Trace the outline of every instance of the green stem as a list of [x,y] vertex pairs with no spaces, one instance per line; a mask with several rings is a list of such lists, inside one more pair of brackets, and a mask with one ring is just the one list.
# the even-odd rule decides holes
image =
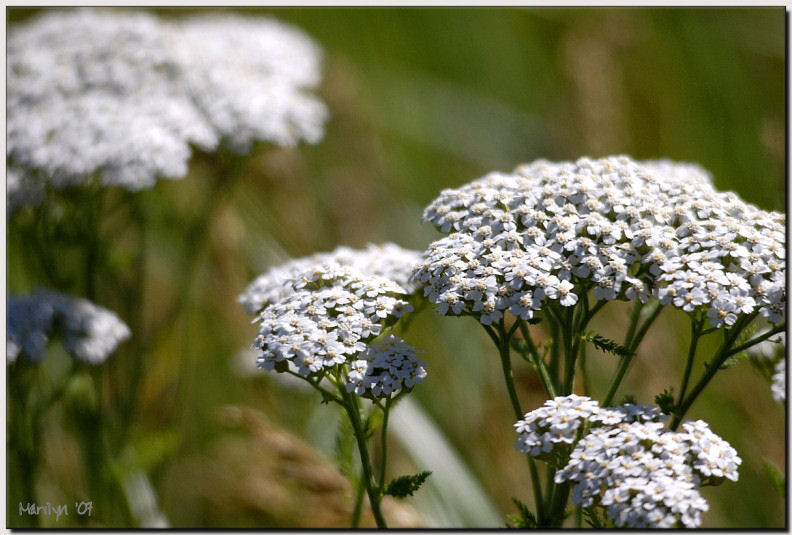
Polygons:
[[387,456],[387,430],[390,408],[392,400],[391,398],[386,398],[385,407],[380,409],[383,411],[383,421],[381,431],[381,443],[380,466],[380,472],[379,481],[380,486],[383,486],[385,481]]
[[548,465],[546,472],[546,487],[545,487],[547,491],[545,500],[544,507],[546,511],[552,511],[553,502],[555,494],[556,484],[554,478],[556,470],[552,469]]
[[564,512],[568,498],[570,487],[570,482],[565,482],[560,485],[557,485],[554,490],[554,505],[551,511],[553,522],[552,527],[562,527],[565,517]]
[[521,408],[519,400],[516,391],[513,378],[513,374],[511,366],[508,339],[503,324],[503,320],[500,321],[499,328],[501,338],[498,344],[498,348],[505,380],[511,403],[517,419],[523,418],[524,414]]
[[500,349],[500,341],[497,335],[492,327],[488,325],[483,325],[482,323],[482,325],[489,336],[496,346]]
[[561,386],[560,377],[560,363],[559,338],[559,325],[552,313],[545,316],[549,319],[551,334],[550,360],[549,371],[553,379],[554,384],[557,385],[559,390]]
[[664,307],[658,302],[657,302],[649,317],[640,328],[633,339],[631,344],[629,347],[632,352],[635,352],[653,323],[662,311]]
[[635,354],[637,349],[647,332],[649,328],[659,315],[663,307],[657,302],[649,317],[648,317],[632,339],[628,348],[630,352],[629,356],[622,357],[617,372],[605,398],[602,403],[602,406],[609,406],[612,402],[618,389]]
[[697,346],[704,320],[703,318],[691,318],[691,338],[686,365],[684,372],[677,403],[677,405],[681,404],[686,393],[696,353]]
[[361,422],[357,403],[345,389],[339,388],[344,401],[343,405],[346,410],[353,428],[360,456],[363,473],[363,477],[370,503],[371,508],[377,527],[381,529],[388,528],[380,509],[380,489],[376,488],[371,469],[371,463]]
[[693,388],[687,398],[677,404],[670,427],[671,430],[676,430],[680,424],[684,416],[694,402],[704,389],[714,377],[724,363],[732,353],[733,349],[732,346],[746,326],[756,317],[757,313],[755,312],[737,320],[734,326],[730,329],[724,331],[725,340],[709,363],[706,364],[706,371]]
[[588,323],[609,301],[604,299],[598,301],[593,308],[586,313],[585,318],[583,324],[580,328],[584,328]]
[[777,325],[769,331],[739,346],[728,351],[727,355],[730,356],[734,355],[768,339],[774,335],[786,330],[786,323],[784,322]]
[[[575,316],[574,309],[570,307],[565,315],[557,314],[558,319],[563,319],[561,327],[564,340],[566,374],[563,392],[566,396],[571,394],[574,388],[575,371],[580,344],[580,334],[591,319],[604,305],[607,301],[601,300],[590,311],[584,300],[584,306]],[[561,527],[564,520],[564,510],[568,499],[569,483],[558,485],[554,483],[551,494],[549,513],[552,527]],[[549,470],[554,479],[556,468]]]
[[[520,421],[524,416],[515,388],[510,358],[509,343],[509,338],[506,333],[504,320],[502,318],[498,325],[499,332],[501,336],[500,340],[493,332],[492,334],[499,351],[504,378],[516,419]],[[544,515],[542,491],[537,468],[534,460],[531,456],[527,456],[534,494],[537,515],[540,525],[544,522]],[[513,333],[514,329],[509,332]]]
[[580,351],[581,343],[580,335],[591,320],[596,314],[608,302],[604,300],[598,301],[596,305],[589,310],[588,305],[588,300],[584,299],[584,308],[577,313],[577,318],[573,315],[571,309],[568,315],[569,324],[568,329],[568,336],[571,346],[567,357],[568,363],[565,390],[567,394],[571,394],[574,387],[574,376],[578,355]]
[[359,528],[362,511],[363,498],[365,491],[365,485],[364,481],[365,473],[362,469],[361,473],[356,483],[356,489],[355,500],[351,524],[351,528]]
[[586,345],[582,344],[579,351],[580,354],[579,357],[581,372],[583,384],[583,391],[584,395],[589,396],[590,394],[590,385],[589,378],[587,370],[586,349]]
[[535,367],[549,399],[556,398],[556,389],[550,376],[543,358],[539,354],[525,322],[520,319],[519,324],[520,331],[532,357],[531,361]]
[[576,345],[573,341],[574,317],[574,308],[568,307],[566,312],[563,316],[559,313],[559,317],[565,316],[563,320],[563,333],[565,356],[565,378],[563,391],[565,395],[571,394],[574,386],[574,380],[576,361],[576,355],[574,349]]
[[[320,379],[315,382],[307,379],[297,373],[290,371],[285,372],[301,379],[305,380],[315,389],[322,394],[324,398],[334,402],[342,406],[346,406],[343,400],[331,392],[325,389],[319,385]],[[343,384],[337,383],[336,384],[340,392],[342,388],[345,388]]]
[[623,346],[628,347],[631,345],[633,336],[634,336],[637,325],[640,318],[640,313],[644,305],[640,300],[636,300],[630,318],[630,322]]

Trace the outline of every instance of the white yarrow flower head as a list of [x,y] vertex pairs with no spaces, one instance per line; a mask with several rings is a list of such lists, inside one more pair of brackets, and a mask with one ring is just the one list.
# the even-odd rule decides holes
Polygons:
[[410,275],[421,259],[420,253],[400,247],[391,243],[380,245],[369,244],[365,250],[358,250],[343,246],[326,253],[318,253],[311,256],[294,259],[281,265],[271,268],[255,279],[238,298],[249,314],[255,314],[270,304],[276,302],[299,289],[320,279],[327,270],[347,266],[366,274],[390,279],[411,294],[417,286],[409,281]]
[[587,397],[571,395],[550,400],[514,425],[520,436],[516,448],[532,456],[555,462],[560,468],[555,477],[556,483],[572,482],[572,502],[585,507],[603,507],[615,527],[644,528],[698,527],[701,523],[701,514],[709,508],[699,491],[701,486],[718,484],[727,479],[736,481],[741,460],[734,449],[725,441],[713,433],[704,421],[684,422],[680,431],[674,432],[664,428],[664,416],[657,407],[630,405],[603,408]]
[[524,419],[517,421],[514,426],[519,436],[516,448],[521,452],[541,459],[548,460],[558,457],[559,452],[568,454],[572,445],[579,439],[585,425],[601,424],[610,426],[622,423],[635,421],[660,422],[666,418],[657,407],[630,404],[618,407],[601,408],[597,402],[588,397],[572,394],[567,396],[561,396],[546,401],[543,406],[525,414]]
[[21,355],[32,361],[38,361],[45,357],[48,343],[56,333],[60,335],[65,350],[75,358],[91,364],[100,364],[114,351],[119,343],[127,339],[131,333],[127,325],[115,314],[84,299],[74,298],[56,292],[40,290],[28,296],[10,296],[7,311],[7,362],[12,363]]
[[416,384],[420,384],[426,376],[425,363],[416,355],[419,351],[393,335],[388,335],[379,342],[369,345],[356,361],[351,363],[346,385],[347,391],[366,397],[374,399],[386,399],[394,397],[402,392],[409,392]]
[[652,294],[664,304],[676,306],[688,312],[704,310],[714,327],[732,326],[740,315],[758,312],[774,324],[783,320],[786,300],[784,215],[751,207],[732,194],[714,191],[709,175],[698,166],[667,161],[637,162],[621,155],[597,160],[583,158],[575,162],[552,163],[542,160],[518,167],[512,174],[492,173],[457,189],[446,189],[425,209],[424,218],[447,236],[431,244],[413,277],[441,314],[475,314],[484,325],[500,319],[506,311],[527,320],[549,300],[558,301],[561,306],[573,306],[590,288],[595,299],[648,300]]
[[256,139],[289,146],[301,141],[314,143],[321,139],[327,108],[310,93],[320,80],[321,50],[299,30],[264,17],[205,16],[169,21],[141,12],[82,9],[47,13],[10,30],[7,54],[7,162],[23,183],[33,183],[24,190],[33,192],[47,184],[55,188],[84,183],[95,178],[103,185],[117,185],[134,191],[152,186],[158,178],[180,178],[186,174],[192,146],[213,151],[223,140],[235,148],[244,148]]
[[355,361],[386,328],[393,325],[404,313],[412,310],[412,306],[404,299],[410,294],[397,283],[385,277],[364,273],[348,265],[320,264],[293,271],[290,278],[281,283],[285,289],[280,298],[264,307],[258,315],[259,331],[253,347],[259,351],[258,367],[279,372],[291,372],[310,379],[321,378],[326,370]]
[[268,18],[205,14],[174,22],[170,42],[176,62],[183,66],[183,76],[187,89],[219,138],[227,140],[234,147],[245,150],[251,142],[258,140],[268,141],[283,146],[293,146],[299,141],[317,143],[323,136],[327,112],[324,105],[309,92],[320,83],[321,50],[313,41],[296,28]]
[[701,514],[709,508],[699,492],[700,483],[692,467],[687,442],[670,440],[662,430],[663,424],[655,422],[634,422],[616,427],[596,427],[578,443],[567,466],[556,474],[556,483],[573,482],[572,502],[587,507],[601,506],[605,509],[608,517],[616,527],[647,528],[698,527],[701,522]]

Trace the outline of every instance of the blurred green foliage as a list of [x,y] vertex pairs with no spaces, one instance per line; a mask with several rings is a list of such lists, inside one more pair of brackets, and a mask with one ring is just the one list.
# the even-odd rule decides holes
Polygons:
[[[219,407],[233,403],[260,409],[270,421],[310,443],[332,460],[337,422],[315,396],[297,393],[267,376],[243,377],[236,372],[238,355],[252,342],[256,330],[235,298],[259,272],[284,260],[336,247],[388,241],[421,250],[440,235],[419,221],[423,207],[444,188],[458,186],[492,170],[509,171],[519,163],[540,158],[555,160],[626,153],[637,159],[667,158],[699,163],[712,172],[716,186],[768,210],[785,209],[785,13],[783,8],[731,9],[685,9],[286,8],[236,10],[248,14],[266,14],[301,27],[321,44],[326,54],[321,94],[333,114],[321,144],[285,150],[260,145],[248,156],[196,154],[188,177],[134,195],[115,191],[104,192],[103,249],[95,301],[118,312],[132,327],[136,340],[124,344],[101,371],[102,403],[112,411],[106,421],[120,442],[109,447],[147,472],[173,526],[216,526],[229,517],[228,505],[212,499],[210,472],[222,471],[222,465],[198,469],[207,458],[216,462],[229,431],[215,421]],[[494,348],[470,319],[440,318],[428,308],[411,325],[407,341],[424,349],[430,376],[413,394],[485,489],[502,516],[514,512],[513,495],[529,504],[529,482],[524,460],[513,449],[512,419]],[[704,517],[704,527],[782,528],[786,498],[773,490],[765,465],[785,466],[785,414],[759,375],[744,363],[721,374],[688,416],[705,420],[738,450],[744,461],[739,482],[704,491],[711,510]],[[688,334],[682,315],[668,310],[649,333],[620,392],[646,404],[681,376]],[[38,481],[39,501],[71,503],[80,451],[66,435],[70,413],[57,410],[48,416],[45,444],[66,444],[48,455]],[[46,266],[38,265],[25,231],[35,214],[26,213],[8,220],[8,292],[21,292],[46,284]],[[84,295],[80,248],[56,234],[46,246],[56,253],[64,291]],[[256,503],[234,513],[235,525],[253,527],[297,525],[287,518],[257,512],[265,506]],[[515,372],[525,405],[532,409],[544,400],[533,372],[518,362]],[[594,323],[595,331],[619,341],[629,310],[614,305],[614,312]],[[616,357],[590,351],[593,386],[615,367]],[[409,455],[395,447],[393,477],[410,471]],[[39,10],[8,8],[10,29]],[[9,524],[21,493],[9,478]],[[96,523],[122,527],[124,516],[100,516]],[[156,9],[162,16],[177,16],[189,10]],[[418,510],[421,492],[408,501]],[[136,308],[124,308],[136,292]],[[139,389],[127,391],[134,375]]]

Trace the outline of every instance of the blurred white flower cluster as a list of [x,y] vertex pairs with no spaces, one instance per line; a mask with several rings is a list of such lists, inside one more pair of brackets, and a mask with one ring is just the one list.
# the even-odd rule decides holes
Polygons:
[[741,460],[729,444],[711,431],[704,421],[684,422],[680,431],[674,432],[664,428],[664,416],[657,408],[632,405],[603,408],[589,398],[573,395],[548,401],[545,406],[525,415],[525,420],[518,421],[515,426],[520,436],[517,446],[519,450],[534,456],[546,456],[561,444],[567,445],[561,458],[568,459],[555,476],[556,483],[572,482],[572,502],[587,508],[602,506],[616,527],[645,528],[698,527],[701,522],[701,513],[709,508],[699,491],[701,486],[718,484],[726,479],[736,481]]
[[418,252],[402,248],[392,243],[380,245],[369,244],[365,250],[356,250],[342,245],[332,252],[318,253],[310,256],[292,260],[281,265],[271,268],[253,281],[239,299],[249,314],[254,314],[266,306],[283,298],[293,292],[293,282],[297,275],[315,266],[348,266],[367,274],[384,277],[393,281],[411,293],[415,291],[416,286],[408,281],[411,273],[421,260],[421,256]]
[[714,191],[708,174],[698,166],[665,161],[640,163],[621,156],[595,160],[583,158],[575,162],[552,163],[542,160],[518,167],[512,174],[493,173],[457,189],[447,189],[425,209],[424,219],[449,235],[431,244],[413,278],[425,286],[424,293],[442,314],[474,313],[484,325],[500,319],[506,311],[527,320],[549,300],[571,307],[590,290],[596,299],[648,300],[650,296],[689,312],[705,310],[713,327],[732,326],[740,315],[756,311],[773,323],[783,320],[786,300],[784,215],[747,205],[733,194]]
[[782,358],[776,363],[774,373],[771,379],[771,390],[774,401],[785,402],[786,386],[786,359]]
[[301,140],[313,143],[321,139],[328,110],[309,92],[319,84],[321,50],[299,30],[267,18],[204,15],[170,21],[142,12],[81,9],[49,13],[10,29],[7,50],[7,152],[9,167],[17,178],[9,184],[8,198],[11,209],[37,200],[46,182],[56,188],[83,183],[95,176],[105,185],[117,185],[134,191],[152,186],[158,178],[179,178],[186,174],[192,146],[209,151],[225,140],[233,149],[242,149],[256,139],[290,146]]
[[[753,357],[773,364],[774,369],[771,378],[771,390],[774,401],[785,402],[786,386],[786,358],[785,354],[786,338],[786,334],[783,332],[772,336],[760,343],[748,348],[747,353]],[[761,336],[769,331],[765,329],[755,333],[755,336]]]
[[9,296],[7,312],[7,363],[15,362],[21,354],[34,362],[44,358],[51,337],[59,335],[66,351],[75,358],[91,364],[98,364],[104,361],[116,348],[119,343],[127,339],[131,333],[127,325],[112,312],[97,306],[88,300],[70,297],[53,291],[40,290],[28,296]]
[[412,307],[405,299],[412,293],[393,280],[380,274],[393,274],[399,278],[405,277],[414,254],[391,244],[383,247],[370,246],[366,251],[357,251],[343,247],[332,252],[294,260],[259,277],[239,299],[249,311],[258,313],[259,331],[253,347],[261,352],[258,358],[259,367],[270,370],[295,373],[310,380],[321,379],[326,371],[348,363],[343,375],[347,390],[373,397],[387,397],[403,389],[408,390],[426,375],[423,364],[416,356],[416,350],[390,335],[377,345],[368,346]]

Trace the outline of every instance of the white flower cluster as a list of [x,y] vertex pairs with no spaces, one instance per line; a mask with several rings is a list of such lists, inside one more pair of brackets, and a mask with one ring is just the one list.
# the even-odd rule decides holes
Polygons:
[[404,299],[409,293],[394,281],[385,277],[365,273],[352,266],[329,263],[314,265],[292,272],[292,278],[282,283],[285,288],[279,300],[264,305],[256,320],[261,324],[253,347],[261,351],[258,360],[259,367],[280,372],[290,371],[308,378],[321,377],[326,369],[351,362],[368,349],[367,344],[383,333],[383,327],[391,325],[404,313],[412,310],[412,306]]
[[239,299],[249,314],[255,314],[268,305],[282,299],[294,291],[294,281],[302,273],[315,268],[327,268],[347,266],[364,273],[389,279],[406,289],[407,294],[415,291],[416,286],[409,281],[410,275],[421,260],[420,253],[400,247],[391,243],[380,245],[369,244],[365,250],[356,250],[342,245],[331,252],[315,254],[311,256],[292,260],[284,264],[271,268],[253,281]]
[[46,181],[56,188],[82,183],[96,174],[104,185],[117,185],[133,190],[151,187],[158,178],[180,178],[186,173],[192,145],[211,151],[223,140],[240,149],[256,139],[290,146],[301,140],[316,142],[321,138],[327,114],[326,107],[308,92],[319,83],[320,49],[299,30],[267,18],[198,16],[169,22],[145,13],[83,9],[47,13],[25,24],[10,29],[7,51],[7,154],[10,167],[22,177],[9,192],[17,201],[35,202],[35,194]]
[[11,296],[8,301],[7,334],[7,363],[15,362],[21,353],[33,362],[44,358],[51,335],[58,333],[67,352],[76,358],[92,364],[100,364],[114,351],[118,344],[128,338],[131,333],[127,325],[120,320],[117,315],[84,299],[73,298],[56,292],[40,290],[28,296]]
[[516,422],[514,426],[519,435],[516,447],[520,452],[544,459],[550,459],[554,451],[560,445],[571,445],[578,440],[583,431],[582,426],[587,423],[592,424],[597,423],[610,426],[627,422],[642,421],[660,421],[666,418],[656,406],[646,406],[629,404],[602,409],[597,402],[588,397],[571,394],[571,395],[547,400],[543,406],[525,414],[525,418]]
[[347,391],[371,398],[389,398],[396,395],[402,391],[410,391],[416,384],[420,384],[426,375],[425,364],[417,355],[417,350],[393,335],[389,335],[380,342],[371,345],[360,355],[358,359],[351,363],[346,385]]
[[784,215],[760,210],[739,200],[734,194],[714,191],[707,173],[697,166],[666,161],[640,163],[623,156],[595,160],[583,158],[575,162],[552,163],[542,160],[518,167],[512,174],[493,173],[457,189],[447,189],[425,209],[424,218],[449,235],[431,244],[414,276],[441,314],[474,313],[484,325],[500,319],[506,311],[527,320],[549,299],[571,307],[590,289],[596,299],[648,300],[651,295],[688,312],[705,309],[713,326],[733,325],[739,315],[757,311],[771,322],[782,321],[786,302]]
[[303,33],[295,28],[268,18],[225,15],[200,15],[173,23],[169,43],[178,64],[183,65],[182,74],[188,92],[207,119],[216,137],[226,139],[233,146],[244,149],[254,140],[266,140],[282,146],[293,146],[301,139],[314,144],[322,138],[327,112],[325,106],[307,91],[319,86],[321,52],[318,46]]
[[786,358],[782,358],[776,363],[774,373],[771,379],[771,390],[774,401],[775,400],[783,403],[785,401],[786,387]]
[[[785,354],[786,338],[786,332],[781,332],[749,348],[746,352],[753,357],[774,363],[774,369],[771,379],[771,390],[774,401],[785,402],[786,388],[786,358]],[[760,336],[767,332],[768,328],[755,333],[755,336]]]
[[630,406],[601,408],[589,398],[572,395],[558,398],[527,415],[514,425],[521,434],[517,448],[530,455],[542,457],[562,443],[567,446],[564,453],[571,450],[564,467],[555,474],[556,483],[573,482],[572,502],[587,507],[602,506],[616,527],[644,528],[697,527],[701,522],[701,513],[709,509],[699,490],[702,485],[718,484],[726,479],[737,481],[737,469],[741,461],[736,452],[727,442],[713,433],[704,421],[684,422],[679,432],[664,429],[663,416],[656,407]]

